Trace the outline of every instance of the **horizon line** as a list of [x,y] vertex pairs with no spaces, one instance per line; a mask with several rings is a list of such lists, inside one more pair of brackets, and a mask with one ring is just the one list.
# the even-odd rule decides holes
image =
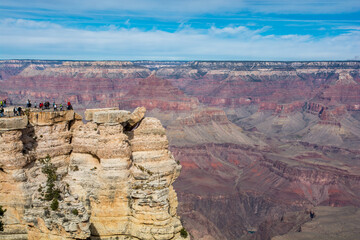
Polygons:
[[99,60],[89,59],[85,60],[71,59],[68,60],[64,59],[26,59],[28,58],[20,59],[22,58],[16,59],[17,58],[12,59],[8,58],[10,59],[0,59],[0,61],[50,61],[71,62],[360,62],[360,58],[359,60],[355,59],[350,60],[210,60],[212,59],[206,60],[195,60],[197,59],[191,60],[149,60],[145,59],[139,60]]

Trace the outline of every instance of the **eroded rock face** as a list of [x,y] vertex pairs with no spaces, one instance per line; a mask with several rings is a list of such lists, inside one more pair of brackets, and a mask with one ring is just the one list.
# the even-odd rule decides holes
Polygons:
[[[179,175],[181,166],[177,164],[169,150],[165,130],[156,118],[144,118],[146,109],[140,108],[133,113],[112,109],[100,110],[102,109],[91,110],[85,115],[89,122],[83,123],[73,111],[34,111],[29,113],[29,123],[25,127],[21,124],[10,124],[11,128],[1,131],[0,136],[0,205],[7,209],[4,219],[5,231],[0,235],[0,239],[155,239],[180,239],[181,222],[176,213],[177,205],[177,197],[172,184]],[[124,126],[138,126],[133,130],[125,131]],[[7,119],[7,121],[18,121],[16,117]]]

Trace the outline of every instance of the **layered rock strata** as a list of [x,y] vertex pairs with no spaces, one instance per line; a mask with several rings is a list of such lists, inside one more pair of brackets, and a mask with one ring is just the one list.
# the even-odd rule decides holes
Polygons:
[[[136,61],[132,62],[4,60],[0,62],[0,80],[1,84],[0,99],[8,98],[9,102],[25,103],[27,99],[38,102],[46,100],[59,102],[71,101],[76,109],[118,106],[122,109],[132,110],[137,106],[147,106],[149,116],[159,118],[166,127],[172,151],[183,167],[183,171],[174,186],[179,194],[179,213],[182,217],[183,223],[195,239],[269,239],[290,230],[291,221],[280,221],[283,214],[321,205],[341,206],[350,205],[360,206],[359,162],[360,126],[360,61],[333,62],[175,62]],[[104,124],[118,114],[96,114],[92,112],[84,116],[96,124]],[[125,133],[138,126],[129,120],[124,128]]]
[[152,118],[144,118],[146,108],[138,108],[132,113],[115,109],[99,109],[87,111],[85,115],[88,122],[84,123],[74,111],[32,111],[26,116],[6,118],[0,118],[0,205],[7,209],[4,219],[5,231],[0,234],[0,239],[152,239],[183,239],[180,235],[182,225],[176,212],[177,206],[177,197],[172,184],[179,175],[181,166],[177,164],[169,150],[165,130],[158,119]]

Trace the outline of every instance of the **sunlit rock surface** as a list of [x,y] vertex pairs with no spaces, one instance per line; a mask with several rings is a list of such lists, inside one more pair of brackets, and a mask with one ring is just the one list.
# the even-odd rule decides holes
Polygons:
[[[33,110],[26,116],[1,118],[0,147],[0,203],[7,211],[3,219],[5,231],[0,233],[1,239],[139,239],[183,239],[180,235],[182,225],[176,211],[178,203],[172,184],[179,175],[181,167],[175,160],[169,150],[165,130],[158,119],[144,117],[146,109],[140,108],[133,112],[110,109],[89,110],[85,115],[88,122],[84,123],[73,110],[65,111]],[[49,178],[44,169],[54,165],[56,173],[52,188],[60,190],[57,209],[53,209],[52,202],[46,200]]]

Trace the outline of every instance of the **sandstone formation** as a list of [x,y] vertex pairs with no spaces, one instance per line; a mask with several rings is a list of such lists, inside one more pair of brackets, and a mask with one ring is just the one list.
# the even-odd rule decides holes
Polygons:
[[172,186],[180,172],[181,166],[177,164],[169,150],[165,130],[158,119],[145,117],[145,108],[139,108],[132,113],[114,109],[89,109],[85,114],[88,122],[84,123],[78,115],[72,110],[67,111],[31,110],[27,116],[0,118],[0,157],[0,205],[7,209],[3,222],[5,223],[4,232],[0,232],[0,239],[149,239],[184,239],[179,233],[183,228],[176,211],[178,203],[176,194]]

